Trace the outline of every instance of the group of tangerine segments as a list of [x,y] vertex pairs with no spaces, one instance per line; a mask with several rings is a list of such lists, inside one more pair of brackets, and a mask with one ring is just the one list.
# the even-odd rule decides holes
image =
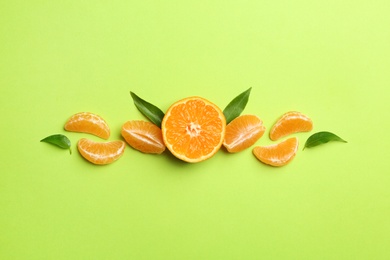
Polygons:
[[[227,151],[232,153],[239,152],[255,144],[263,135],[265,131],[265,128],[261,120],[256,115],[240,115],[229,123],[226,128],[225,140],[223,144]],[[278,143],[266,146],[260,146],[254,147],[253,152],[254,156],[263,163],[273,166],[283,166],[290,162],[295,156],[297,152],[299,144],[297,137],[292,137]],[[275,141],[294,133],[311,131],[313,127],[312,119],[299,112],[292,111],[286,113],[274,124],[269,133],[270,140]]]
[[[84,158],[94,164],[103,165],[111,163],[119,159],[123,154],[125,150],[125,142],[119,140],[103,142],[98,142],[85,138],[83,138],[78,141],[77,146],[80,153]],[[110,136],[110,129],[107,123],[101,116],[88,112],[80,112],[70,117],[65,124],[64,129],[68,131],[86,133],[92,134],[99,137],[107,140]]]
[[[297,152],[299,144],[298,138],[292,137],[281,142],[274,144],[266,146],[258,146],[253,149],[253,153],[257,159],[266,164],[273,166],[283,166],[289,163],[295,156]],[[269,132],[269,136],[272,141],[276,141],[291,134],[301,132],[310,132],[313,128],[313,123],[311,119],[305,115],[299,112],[294,111],[290,111],[282,115],[273,126]]]
[[[166,148],[176,157],[186,162],[194,163],[203,161],[213,156],[223,145],[229,153],[239,152],[252,146],[263,136],[265,129],[262,121],[256,115],[243,115],[239,116],[227,124],[224,114],[218,106],[203,98],[195,96],[180,100],[171,105],[165,114],[161,124],[161,128],[151,122],[139,120],[132,120],[122,124],[121,135],[129,145],[135,149],[144,153],[162,154]],[[107,164],[115,161],[122,156],[125,146],[123,141],[96,142],[83,138],[78,143],[78,149],[83,157],[94,164]],[[266,164],[274,166],[283,166],[292,160],[297,152],[298,146],[298,140],[296,136],[275,144],[266,146],[258,146],[253,149],[253,153],[257,159]],[[108,125],[100,116],[86,112],[73,115],[65,125],[65,130],[72,131],[90,133],[105,139],[109,139],[110,131]],[[274,141],[293,133],[312,130],[313,126],[311,119],[299,112],[287,112],[272,127],[269,134],[270,139]]]

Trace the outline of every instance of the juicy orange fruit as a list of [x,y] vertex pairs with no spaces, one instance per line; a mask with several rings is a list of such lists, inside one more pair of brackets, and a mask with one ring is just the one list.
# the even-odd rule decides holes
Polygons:
[[154,124],[150,122],[137,120],[133,120],[125,123],[122,127],[121,134],[128,144],[135,149],[140,151],[144,153],[150,153],[161,154],[165,149],[164,141],[163,141],[161,129]]
[[179,101],[170,106],[163,119],[162,124],[162,132],[164,143],[174,156],[184,161],[193,163],[205,160],[213,156],[220,148],[224,139],[226,126],[226,120],[223,113],[220,108],[206,99],[199,97],[190,97]]
[[241,115],[233,120],[226,126],[226,130],[225,137],[223,144],[227,151],[232,153],[241,151],[253,145],[257,140],[263,136],[265,129],[261,120],[257,116],[253,115]]
[[273,126],[270,131],[269,135],[270,139],[275,141],[282,137],[286,136],[293,133],[311,131],[313,128],[313,123],[311,119],[305,115],[299,112],[291,111],[293,112],[288,112],[283,115]]
[[253,149],[253,153],[257,159],[266,164],[273,166],[281,166],[285,165],[291,161],[295,157],[298,147],[299,143],[296,137],[291,138],[287,139],[280,143],[267,146],[258,146]]
[[120,158],[123,154],[125,150],[125,142],[119,140],[115,141],[105,142],[96,142],[85,138],[81,138],[78,143],[78,149],[80,153],[84,158],[92,163],[102,165],[111,163],[115,161]]
[[110,129],[108,125],[104,119],[98,115],[88,112],[83,112],[75,114],[69,118],[64,127],[67,131],[88,133],[95,135],[104,139],[108,139],[110,135]]

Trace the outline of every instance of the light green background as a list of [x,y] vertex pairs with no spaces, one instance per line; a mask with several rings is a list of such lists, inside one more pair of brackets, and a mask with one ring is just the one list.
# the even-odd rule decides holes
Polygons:
[[[389,259],[390,229],[389,113],[390,51],[390,5],[388,1],[339,0],[321,1],[300,0],[296,1],[152,1],[76,1],[1,1],[0,8],[0,100],[1,116],[0,183],[0,259],[290,259]],[[127,120],[144,118],[133,105],[129,90],[165,110],[176,100],[193,95],[203,96],[223,108],[233,97],[250,87],[253,91],[244,113],[259,115],[267,128],[267,133],[255,145],[269,145],[268,130],[280,115],[289,110],[299,110],[314,120],[314,132],[326,130],[334,132],[347,140],[348,144],[332,143],[302,152],[303,144],[311,133],[299,133],[300,149],[294,160],[283,168],[272,168],[257,161],[249,149],[237,154],[220,151],[211,159],[198,164],[186,164],[175,159],[167,152],[159,156],[142,154],[127,146],[124,156],[113,164],[101,167],[90,164],[81,158],[73,145],[73,154],[38,141],[54,133],[65,133],[75,145],[80,137],[98,138],[84,134],[64,132],[63,124],[75,112],[88,111],[99,114],[107,120],[112,130],[111,140],[120,139],[120,128]]]

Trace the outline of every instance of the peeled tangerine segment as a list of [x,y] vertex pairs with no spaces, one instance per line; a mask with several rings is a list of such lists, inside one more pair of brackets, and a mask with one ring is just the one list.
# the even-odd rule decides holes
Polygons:
[[82,112],[75,114],[70,118],[69,118],[64,127],[67,131],[88,133],[95,135],[104,139],[108,139],[110,135],[110,129],[108,125],[104,119],[100,116],[89,112]]
[[80,153],[85,159],[94,164],[103,165],[111,163],[119,159],[123,155],[126,146],[125,142],[119,140],[106,142],[96,142],[85,138],[81,138],[78,143],[78,149]]
[[266,164],[273,166],[283,166],[290,162],[295,156],[297,152],[299,144],[297,137],[293,137],[279,143],[267,146],[258,146],[253,149],[253,153],[257,159]]
[[165,145],[163,141],[162,132],[160,128],[154,124],[150,122],[138,120],[133,120],[125,123],[122,127],[121,134],[128,144],[135,149],[140,151],[144,153],[148,153],[161,154],[165,149]]
[[292,111],[286,113],[280,118],[278,120],[273,126],[270,131],[270,139],[274,141],[293,133],[302,132],[307,132],[313,130],[313,123],[311,119],[307,116],[299,112]]
[[263,126],[263,122],[257,116],[253,115],[241,115],[230,122],[226,127],[225,138],[223,144],[227,151],[231,153],[239,152],[250,147],[251,146],[256,143],[257,140],[262,137],[265,131],[265,127]]

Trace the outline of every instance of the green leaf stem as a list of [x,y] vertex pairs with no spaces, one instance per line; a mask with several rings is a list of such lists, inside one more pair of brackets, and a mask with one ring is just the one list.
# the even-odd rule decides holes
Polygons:
[[303,149],[308,148],[314,147],[319,145],[327,143],[330,141],[336,141],[348,143],[340,137],[330,132],[324,131],[321,132],[318,132],[310,136],[307,140]]
[[60,134],[55,134],[50,136],[49,136],[41,140],[41,142],[44,142],[52,144],[64,149],[69,149],[71,155],[72,151],[71,150],[71,143],[69,139],[64,135]]
[[227,124],[240,115],[244,109],[248,101],[251,90],[251,88],[249,88],[249,89],[243,92],[233,99],[226,107],[223,111],[224,116],[225,114],[226,122]]
[[145,116],[153,123],[159,127],[161,127],[161,123],[163,118],[165,114],[159,108],[152,104],[142,99],[134,93],[130,91],[131,96],[133,99],[135,105],[140,112]]

